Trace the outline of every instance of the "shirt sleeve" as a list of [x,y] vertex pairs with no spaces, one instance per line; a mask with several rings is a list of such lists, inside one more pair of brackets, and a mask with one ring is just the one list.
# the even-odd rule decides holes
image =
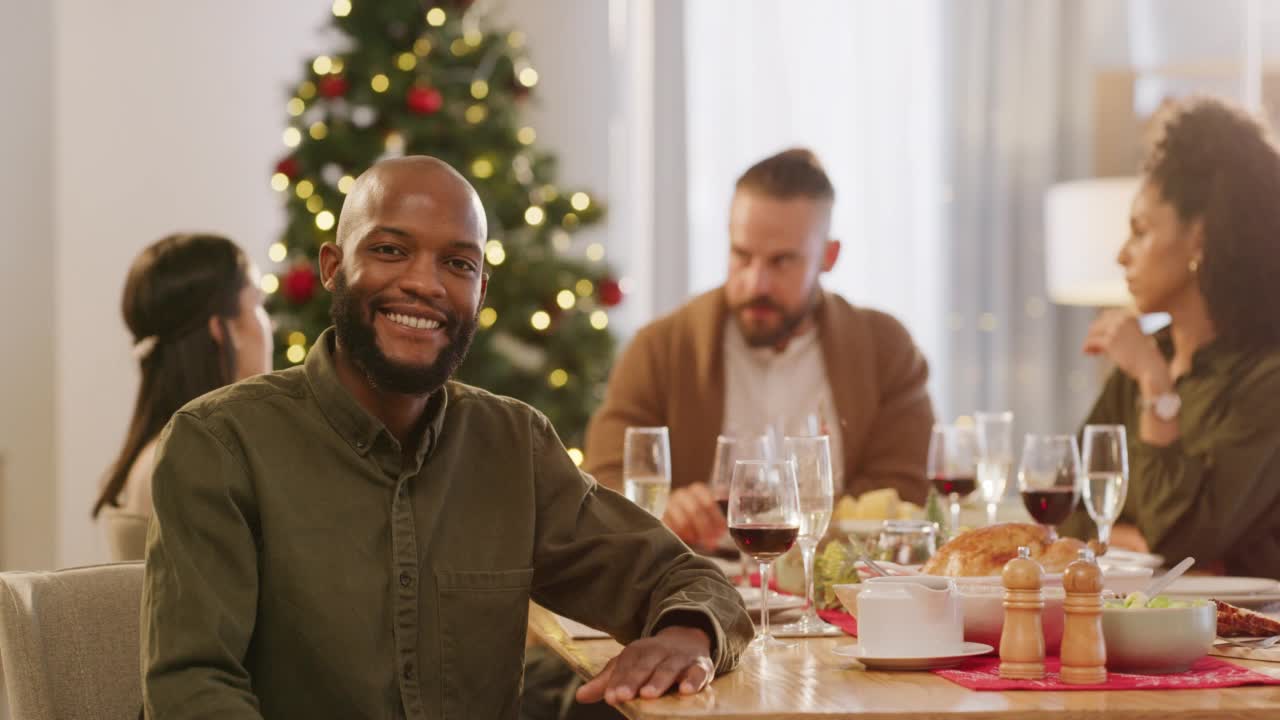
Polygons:
[[196,416],[179,412],[164,432],[152,481],[155,514],[149,530],[141,615],[141,637],[144,703],[147,717],[180,720],[203,718],[262,718],[244,660],[254,628],[257,605],[258,577],[253,508],[247,474],[238,458]]
[[856,474],[845,481],[845,493],[855,496],[879,488],[894,487],[902,499],[922,505],[929,493],[925,466],[930,435],[935,418],[927,387],[929,372],[927,362],[914,343],[906,329],[896,320],[883,315],[882,323],[888,323],[877,332],[877,365],[881,378],[879,407],[862,452]]
[[692,613],[707,619],[696,626],[712,631],[713,659],[720,673],[733,668],[754,629],[740,595],[713,563],[694,554],[657,520],[620,495],[599,485],[575,467],[550,425],[538,415],[533,443],[537,505],[537,532],[534,566],[533,599],[548,609],[602,629],[624,644],[671,624],[688,624],[671,620]]
[[584,452],[584,469],[604,486],[618,491],[622,491],[623,449],[626,428],[630,426],[661,426],[667,424],[663,397],[654,389],[668,386],[658,375],[658,365],[653,356],[656,349],[650,330],[641,329],[615,363],[603,403],[591,419],[586,434]]
[[1275,545],[1280,523],[1276,513],[1280,497],[1280,402],[1280,376],[1241,382],[1230,393],[1227,412],[1217,423],[1204,422],[1193,428],[1184,422],[1181,439],[1163,448],[1139,442],[1131,444],[1130,474],[1141,481],[1133,483],[1126,504],[1151,548],[1172,561],[1193,555],[1202,566],[1222,562],[1231,570],[1251,568],[1251,573],[1280,578],[1280,553]]

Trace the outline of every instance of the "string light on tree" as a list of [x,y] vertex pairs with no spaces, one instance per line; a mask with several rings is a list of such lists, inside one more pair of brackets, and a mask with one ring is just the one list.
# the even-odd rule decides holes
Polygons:
[[522,32],[517,30],[510,32],[507,36],[507,42],[510,48],[515,49],[520,49],[525,46],[526,38],[525,34]]
[[286,351],[286,357],[291,363],[296,364],[301,363],[305,358],[306,353],[305,348],[301,345],[290,345]]
[[524,218],[526,223],[531,226],[539,226],[545,221],[545,211],[540,206],[531,206],[524,212]]
[[488,83],[484,80],[478,79],[473,81],[470,86],[470,92],[473,98],[477,100],[483,100],[489,95],[489,88]]
[[329,231],[335,226],[335,218],[332,212],[325,210],[316,215],[315,221],[316,227],[323,231]]
[[283,133],[283,141],[286,146],[291,148],[296,147],[301,143],[301,133],[296,127],[288,127]]
[[397,56],[396,64],[399,69],[406,72],[414,70],[417,65],[417,56],[411,52],[404,52]]
[[573,291],[566,289],[557,293],[556,300],[558,306],[562,309],[567,310],[571,309],[575,306],[577,299]]
[[480,327],[486,329],[491,327],[496,323],[498,316],[497,312],[491,307],[484,307],[479,314],[478,321]]
[[383,93],[388,90],[390,83],[388,76],[379,72],[370,79],[371,88],[375,93]]
[[577,281],[575,285],[575,291],[579,297],[588,297],[592,295],[594,291],[594,284],[588,279],[584,278]]
[[596,310],[591,313],[589,320],[591,326],[597,330],[603,330],[607,328],[609,323],[608,314],[602,310]]
[[306,345],[306,335],[300,331],[292,331],[288,337],[288,345]]
[[503,245],[499,240],[491,239],[486,243],[485,250],[485,258],[487,263],[493,266],[499,266],[505,261],[506,255]]
[[332,12],[335,17],[347,17],[350,13],[352,8],[352,4],[350,0],[334,0],[332,7]]
[[494,169],[492,162],[487,158],[481,157],[472,162],[471,169],[472,173],[476,178],[483,179],[488,179],[493,175]]
[[262,274],[260,281],[260,287],[265,294],[274,294],[279,289],[279,281],[277,275],[270,273]]
[[467,122],[474,125],[482,122],[486,119],[488,112],[486,106],[480,103],[475,103],[468,107],[465,113],[465,118]]
[[551,322],[550,315],[544,311],[540,310],[533,313],[530,320],[530,323],[533,328],[540,331],[544,331],[549,328]]
[[444,9],[438,8],[433,8],[427,12],[426,17],[427,23],[433,27],[442,27],[445,23],[447,18]]
[[520,84],[527,88],[532,88],[537,84],[539,77],[535,69],[531,67],[525,67],[519,71],[518,80]]
[[603,260],[605,255],[605,250],[603,245],[599,243],[592,243],[586,248],[585,253],[587,259],[593,262],[599,262]]
[[268,250],[268,256],[271,261],[277,263],[283,262],[286,258],[288,254],[287,246],[280,242],[276,242],[271,245]]
[[301,98],[295,97],[289,100],[286,106],[286,109],[289,115],[295,117],[302,115],[306,108],[305,102]]
[[323,199],[320,195],[313,195],[306,200],[306,207],[308,211],[314,214],[319,212],[324,208]]
[[327,137],[328,129],[325,123],[317,121],[309,127],[309,134],[312,139],[319,141]]
[[297,93],[298,97],[304,100],[310,100],[316,95],[316,87],[314,83],[308,80],[299,84]]
[[567,385],[569,377],[567,372],[563,369],[557,368],[548,375],[548,384],[553,388],[559,389]]
[[570,201],[570,205],[575,211],[582,212],[587,210],[590,206],[590,198],[586,193],[578,191],[572,194]]
[[536,140],[537,135],[535,129],[531,127],[526,126],[520,128],[517,132],[517,141],[524,145],[532,145]]
[[421,37],[414,42],[413,50],[415,54],[421,57],[427,56],[431,51],[433,46],[429,38]]
[[332,61],[330,57],[322,55],[315,58],[312,65],[313,71],[318,75],[324,75],[329,73],[332,67]]
[[355,182],[355,178],[350,175],[345,175],[340,178],[336,185],[339,192],[345,195],[349,193]]
[[287,175],[277,172],[271,177],[271,186],[273,190],[280,192],[287,190],[289,186],[289,179]]
[[308,180],[301,180],[295,187],[295,193],[298,198],[305,200],[312,196],[314,192],[314,186],[312,182]]

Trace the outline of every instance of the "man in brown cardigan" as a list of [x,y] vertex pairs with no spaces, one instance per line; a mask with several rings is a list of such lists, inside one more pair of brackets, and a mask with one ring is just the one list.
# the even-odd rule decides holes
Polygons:
[[[717,436],[749,421],[770,422],[772,418],[732,418],[725,415],[761,406],[754,394],[765,391],[757,381],[772,383],[783,404],[825,408],[824,424],[833,438],[833,464],[844,479],[843,492],[855,496],[872,489],[894,487],[903,498],[920,504],[926,496],[925,459],[934,416],[926,387],[928,365],[903,325],[885,313],[854,306],[819,286],[819,276],[833,266],[841,246],[828,236],[834,191],[818,160],[807,150],[793,149],[765,159],[748,170],[737,183],[730,214],[731,260],[726,285],[695,298],[683,307],[641,329],[615,364],[603,405],[594,416],[587,431],[584,468],[605,486],[622,490],[623,437],[627,426],[669,426],[673,489],[663,521],[685,541],[710,547],[725,533],[725,522],[708,487]],[[809,364],[800,359],[771,363],[808,342]],[[789,397],[792,388],[813,397]]]

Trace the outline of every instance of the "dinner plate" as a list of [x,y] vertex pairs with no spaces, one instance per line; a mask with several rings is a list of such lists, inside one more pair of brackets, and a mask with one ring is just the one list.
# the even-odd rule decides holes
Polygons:
[[954,666],[967,658],[990,653],[995,649],[990,645],[965,641],[961,653],[937,656],[919,657],[896,657],[868,656],[860,645],[856,643],[841,645],[831,649],[834,654],[855,659],[868,668],[874,670],[927,670]]
[[1267,578],[1220,576],[1185,576],[1176,580],[1162,594],[1176,598],[1210,598],[1245,607],[1259,607],[1280,602],[1280,581]]
[[1118,548],[1109,548],[1105,554],[1098,558],[1099,563],[1103,565],[1133,566],[1155,568],[1161,567],[1164,563],[1164,557],[1160,555],[1126,550]]
[[[770,592],[769,599],[769,609],[771,613],[791,609],[800,608],[805,605],[805,598],[793,595]],[[759,613],[761,609],[761,600],[760,589],[756,587],[737,587],[742,597],[747,610],[753,613]]]
[[1270,593],[1280,593],[1280,582],[1274,579],[1253,577],[1209,576],[1184,576],[1175,580],[1163,593],[1169,595],[1206,597],[1216,597],[1220,595],[1252,595]]

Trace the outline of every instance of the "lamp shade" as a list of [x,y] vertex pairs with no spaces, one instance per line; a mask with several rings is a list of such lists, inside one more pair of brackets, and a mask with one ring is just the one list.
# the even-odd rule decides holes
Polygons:
[[1132,302],[1124,281],[1123,270],[1116,262],[1116,257],[1129,232],[1130,206],[1141,181],[1135,177],[1090,179],[1056,184],[1047,192],[1045,205],[1046,275],[1049,297],[1057,304],[1093,306],[1126,306]]

